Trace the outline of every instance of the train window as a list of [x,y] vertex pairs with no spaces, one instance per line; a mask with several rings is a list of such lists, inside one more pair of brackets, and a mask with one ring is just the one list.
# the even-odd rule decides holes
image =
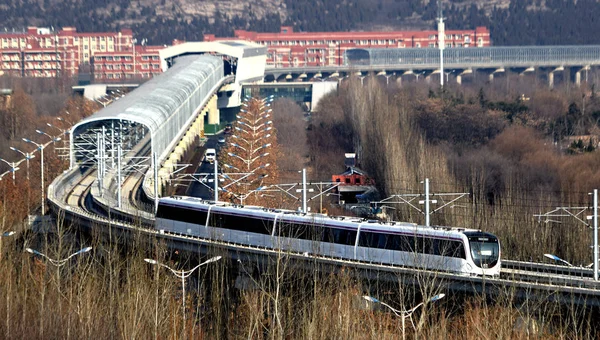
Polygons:
[[171,220],[189,223],[199,224],[204,225],[206,221],[206,212],[204,211],[196,210],[188,208],[171,206],[162,204],[164,205],[159,205],[157,212],[157,218],[169,219]]
[[356,231],[345,230],[343,229],[333,229],[334,241],[334,243],[338,244],[349,245],[355,245],[357,233]]
[[249,217],[231,215],[219,213],[211,213],[211,218],[209,224],[210,226],[240,231],[270,235],[272,230],[272,221]]
[[466,258],[463,244],[459,241],[445,240],[437,240],[437,238],[434,242],[434,254],[449,257]]
[[463,245],[460,241],[443,240],[428,238],[414,235],[392,235],[381,233],[367,232],[363,231],[360,235],[359,242],[359,246],[366,247],[392,250],[406,252],[414,252],[461,258],[466,258]]

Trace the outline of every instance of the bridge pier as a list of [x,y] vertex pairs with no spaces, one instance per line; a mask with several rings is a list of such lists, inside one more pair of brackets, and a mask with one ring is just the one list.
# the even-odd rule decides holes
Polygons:
[[499,68],[495,70],[489,74],[488,78],[490,82],[493,82],[494,78],[494,77],[496,73],[505,72],[505,69],[503,68]]
[[215,125],[221,124],[220,123],[220,112],[217,105],[217,96],[213,95],[206,105],[206,111],[208,114],[208,124]]
[[564,67],[560,66],[549,72],[548,78],[549,88],[554,88],[554,74],[555,72],[564,71]]
[[587,65],[576,71],[575,76],[575,83],[579,88],[581,85],[581,71],[585,71],[585,80],[587,84],[587,76],[588,72],[590,69],[590,65]]
[[523,77],[527,72],[534,72],[535,70],[535,68],[533,67],[529,67],[527,68],[521,72],[519,73],[519,77]]
[[473,72],[473,70],[471,69],[466,69],[464,70],[456,76],[456,80],[457,84],[461,85],[462,83],[462,79],[463,75],[472,74]]

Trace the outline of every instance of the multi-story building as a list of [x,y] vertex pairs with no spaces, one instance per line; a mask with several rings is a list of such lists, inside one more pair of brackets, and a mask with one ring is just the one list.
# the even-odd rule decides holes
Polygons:
[[[292,27],[282,26],[279,33],[260,33],[242,30],[234,30],[234,38],[216,37],[212,34],[204,34],[204,41],[228,40],[235,39],[251,41],[268,47],[267,63],[271,66],[280,67],[342,65],[344,52],[349,49],[362,48],[431,48],[438,47],[438,32],[434,30],[420,31],[360,32],[294,32]],[[478,47],[490,46],[490,33],[486,27],[478,27],[473,30],[446,30],[445,44],[447,48]]]
[[78,33],[74,27],[67,27],[57,31],[48,28],[28,27],[27,31],[21,32],[0,32],[0,74],[7,74],[26,77],[45,77],[74,76],[78,74],[81,67],[85,65],[91,65],[94,78],[104,80],[150,76],[155,72],[153,68],[155,64],[148,61],[158,59],[158,50],[163,47],[156,47],[137,45],[131,29],[123,29],[119,32],[87,33]]
[[131,48],[127,50],[111,52],[98,52],[94,54],[93,61],[93,72],[95,80],[105,82],[117,82],[130,79],[145,79],[150,78],[157,74],[162,73],[158,51],[165,47],[161,46],[146,46],[136,45],[135,48]]

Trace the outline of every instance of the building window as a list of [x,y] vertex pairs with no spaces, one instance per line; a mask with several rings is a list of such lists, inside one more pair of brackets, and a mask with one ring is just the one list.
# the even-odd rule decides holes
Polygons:
[[102,61],[102,57],[96,57],[93,59],[97,62],[98,62]]
[[108,61],[113,61],[113,57],[111,56],[107,56],[106,59]]
[[154,56],[153,55],[152,60],[159,60],[159,56]]
[[120,56],[115,56],[114,59],[114,61],[120,61],[121,57],[120,59]]
[[142,60],[145,61],[147,61],[149,59],[148,56],[142,56]]
[[132,65],[125,65],[125,69],[127,70],[131,70],[132,69]]

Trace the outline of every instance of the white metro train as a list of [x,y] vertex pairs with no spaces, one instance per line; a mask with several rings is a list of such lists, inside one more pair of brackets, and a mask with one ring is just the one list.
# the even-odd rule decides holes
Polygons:
[[165,232],[269,249],[278,249],[304,254],[397,266],[409,267],[478,276],[500,276],[500,243],[497,237],[479,230],[421,226],[410,223],[373,221],[352,217],[327,216],[320,214],[303,214],[295,211],[271,209],[253,206],[239,206],[220,202],[216,203],[195,198],[180,196],[160,198],[156,218],[156,228]]

